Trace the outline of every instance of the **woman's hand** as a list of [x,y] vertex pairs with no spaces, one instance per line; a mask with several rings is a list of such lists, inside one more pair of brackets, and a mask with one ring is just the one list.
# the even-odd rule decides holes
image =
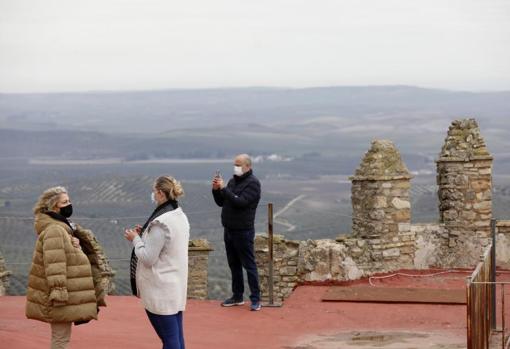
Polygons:
[[130,229],[125,229],[124,236],[128,241],[133,241],[134,238],[139,235],[139,231],[141,230],[141,226],[139,229],[137,225],[137,227]]
[[75,237],[71,237],[72,245],[76,248],[80,248],[81,250],[80,241],[79,239]]

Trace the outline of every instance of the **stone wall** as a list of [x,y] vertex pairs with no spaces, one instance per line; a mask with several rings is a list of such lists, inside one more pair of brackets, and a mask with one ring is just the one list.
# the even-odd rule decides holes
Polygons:
[[496,227],[496,263],[497,267],[506,269],[510,269],[510,220],[498,220]]
[[[273,235],[273,293],[275,301],[281,301],[289,295],[299,280],[298,273],[299,242],[284,239],[282,235]],[[259,273],[259,278],[262,295],[261,293],[262,301],[268,301],[269,293],[268,294],[269,276],[269,251],[267,235],[261,235],[257,234],[255,241],[255,248],[256,260]]]
[[[332,282],[353,280],[379,273],[385,273],[400,269],[417,269],[462,267],[469,268],[474,266],[490,241],[490,221],[492,217],[492,158],[486,147],[475,119],[463,119],[452,122],[437,162],[437,178],[440,216],[439,223],[411,224],[409,192],[411,176],[392,142],[385,140],[376,140],[363,158],[354,176],[350,178],[352,182],[352,201],[353,211],[352,234],[332,240],[289,241],[282,236],[274,239],[275,258],[274,265],[274,296],[277,301],[285,299],[299,283],[314,282]],[[510,267],[510,221],[499,221],[497,225],[498,240],[497,245],[498,267]],[[268,256],[267,237],[259,234],[256,239],[256,254],[261,280],[263,299],[267,299],[267,260]]]
[[415,235],[414,269],[425,269],[433,267],[442,267],[444,258],[443,254],[445,250],[443,248],[448,240],[448,233],[443,224],[436,224],[432,223],[428,224],[415,224],[411,225],[411,230]]
[[11,273],[10,271],[6,270],[5,263],[3,256],[0,253],[0,296],[2,296],[6,295],[9,283],[8,278]]
[[[281,235],[274,235],[274,255],[273,292],[274,300],[279,302],[288,297],[297,285],[310,282],[318,283],[325,282],[329,283],[356,280],[362,277],[367,277],[375,274],[386,273],[399,269],[423,269],[440,266],[441,262],[441,248],[447,236],[444,226],[439,224],[420,224],[408,225],[400,225],[403,230],[399,231],[401,244],[392,248],[397,249],[397,253],[402,255],[405,262],[402,266],[395,264],[393,255],[388,257],[388,262],[381,258],[372,259],[371,255],[383,246],[369,239],[342,236],[334,240],[329,239],[298,241],[287,240]],[[268,243],[267,235],[259,234],[256,237],[256,255],[262,292],[262,301],[268,301]]]
[[197,239],[195,240],[190,240],[188,252],[188,286],[187,297],[193,299],[206,299],[208,294],[208,261],[209,253],[213,250],[207,240],[203,239]]

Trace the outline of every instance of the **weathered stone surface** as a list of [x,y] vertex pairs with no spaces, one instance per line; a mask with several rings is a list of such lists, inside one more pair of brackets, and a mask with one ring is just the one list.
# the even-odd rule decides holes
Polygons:
[[400,154],[393,143],[388,140],[374,140],[370,149],[365,155],[359,167],[356,171],[353,180],[382,180],[380,179],[399,177],[410,179],[411,176],[409,171],[402,161]]
[[382,196],[377,196],[374,198],[374,202],[373,207],[376,208],[386,208],[387,206],[387,202],[386,197]]
[[392,199],[391,203],[394,208],[399,210],[404,209],[410,209],[411,207],[410,202],[407,200],[403,200],[397,197],[396,197]]
[[188,298],[195,299],[206,299],[208,295],[208,263],[209,253],[213,250],[209,243],[206,239],[189,240],[188,251],[188,290],[187,292]]
[[362,271],[354,261],[351,257],[347,257],[343,262],[343,268],[345,272],[344,276],[346,280],[356,280],[362,277],[363,276],[363,272]]
[[[489,222],[492,215],[491,188],[492,159],[485,145],[476,121],[472,119],[465,119],[452,122],[437,163],[438,178],[437,182],[439,186],[438,194],[439,200],[440,221],[444,224],[450,238],[444,246],[450,255],[458,255],[461,260],[467,263],[468,258],[462,256],[462,249],[467,247],[476,246],[476,239],[483,239],[489,235]],[[471,264],[476,263],[476,258],[471,260]],[[442,254],[446,255],[446,251]]]
[[482,201],[474,204],[473,207],[476,210],[490,210],[492,207],[492,202],[490,201]]
[[416,225],[413,225],[411,229],[416,233],[416,243],[413,263],[416,269],[426,269],[432,267],[436,267],[440,266],[441,254],[444,243],[444,238],[442,237],[444,230],[444,226],[433,224],[420,224]]
[[190,240],[188,246],[189,250],[205,250],[212,251],[213,249],[207,239],[192,239],[194,240]]
[[[387,141],[374,141],[371,148],[364,157],[352,180],[352,204],[353,210],[352,235],[339,236],[336,241],[328,240],[286,241],[283,237],[275,242],[275,294],[282,299],[288,296],[297,283],[305,281],[352,280],[362,277],[403,268],[458,267],[471,267],[478,261],[478,257],[489,244],[489,223],[492,216],[492,159],[479,132],[477,124],[472,120],[461,120],[453,122],[437,163],[438,172],[437,176],[440,219],[441,224],[410,224],[411,209],[409,193],[411,177],[393,144]],[[267,263],[268,246],[256,241],[257,255],[263,293],[267,288],[267,274],[264,270]],[[498,251],[510,251],[510,222],[498,226]],[[498,263],[510,262],[510,255],[500,252],[503,260],[498,259]]]
[[481,136],[478,124],[475,119],[463,119],[453,121],[450,127],[440,154],[440,160],[459,160],[468,161],[477,158],[490,158],[490,155],[486,147],[483,137]]
[[400,249],[398,248],[390,248],[392,249],[384,250],[383,253],[383,257],[388,258],[392,257],[396,257],[400,256]]
[[7,292],[9,284],[9,277],[11,273],[11,272],[7,270],[5,266],[5,262],[3,257],[0,253],[0,296],[3,296],[7,294]]

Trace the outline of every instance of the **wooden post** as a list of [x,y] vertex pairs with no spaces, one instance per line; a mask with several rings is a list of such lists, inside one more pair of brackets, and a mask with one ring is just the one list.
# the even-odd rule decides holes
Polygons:
[[273,275],[273,267],[274,269],[273,260],[273,204],[268,202],[268,251],[269,257],[268,255],[269,263],[268,267],[269,269],[268,281],[269,303],[270,305],[274,304],[273,284],[274,280]]
[[505,349],[505,310],[504,312],[505,306],[505,297],[504,292],[505,294],[505,289],[504,284],[501,284],[501,292],[502,310],[502,348]]
[[496,329],[496,284],[495,286],[496,278],[496,219],[491,219],[490,225],[491,229],[492,244],[491,251],[491,259],[490,282],[493,282],[490,286],[491,298],[491,304],[489,305],[491,310],[491,329],[494,330]]
[[273,242],[273,204],[268,202],[268,274],[269,272],[268,279],[268,293],[269,299],[268,303],[263,306],[266,307],[280,307],[283,305],[280,303],[275,303],[274,300],[274,265]]

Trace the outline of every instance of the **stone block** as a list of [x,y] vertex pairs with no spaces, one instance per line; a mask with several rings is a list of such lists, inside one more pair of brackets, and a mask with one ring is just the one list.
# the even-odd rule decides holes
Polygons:
[[394,188],[403,189],[410,189],[411,187],[411,185],[410,181],[406,180],[404,181],[400,180],[402,181],[396,181],[393,185]]
[[408,209],[403,209],[405,210],[400,210],[392,214],[392,218],[396,223],[405,222],[410,222],[410,210]]
[[296,275],[297,271],[297,267],[292,266],[288,266],[280,269],[280,275]]
[[472,211],[464,211],[461,213],[461,217],[464,219],[469,220],[474,220],[476,217],[476,213]]
[[387,206],[387,202],[386,197],[382,196],[377,196],[374,198],[373,207],[378,209],[381,208],[386,208]]
[[398,226],[398,231],[401,232],[406,232],[411,231],[411,224],[409,223],[399,223]]
[[398,248],[393,248],[386,250],[382,251],[383,258],[396,257],[400,256],[400,249]]
[[489,210],[492,208],[492,204],[491,201],[481,201],[483,202],[474,203],[473,208],[477,210]]
[[379,221],[384,219],[385,217],[385,211],[380,209],[376,209],[378,210],[374,210],[369,213],[369,217],[374,220]]
[[400,253],[403,254],[414,254],[416,249],[414,245],[412,246],[404,246],[400,248]]
[[281,279],[282,282],[286,282],[288,283],[293,282],[297,282],[298,278],[297,276],[283,276]]
[[475,192],[471,190],[468,190],[465,194],[465,199],[469,201],[472,201],[476,199],[477,198]]
[[364,251],[365,250],[355,247],[350,250],[350,255],[353,257],[358,257],[362,255],[363,255]]
[[394,198],[391,202],[392,206],[397,209],[399,210],[406,209],[410,209],[411,206],[409,201],[400,199],[398,198]]

